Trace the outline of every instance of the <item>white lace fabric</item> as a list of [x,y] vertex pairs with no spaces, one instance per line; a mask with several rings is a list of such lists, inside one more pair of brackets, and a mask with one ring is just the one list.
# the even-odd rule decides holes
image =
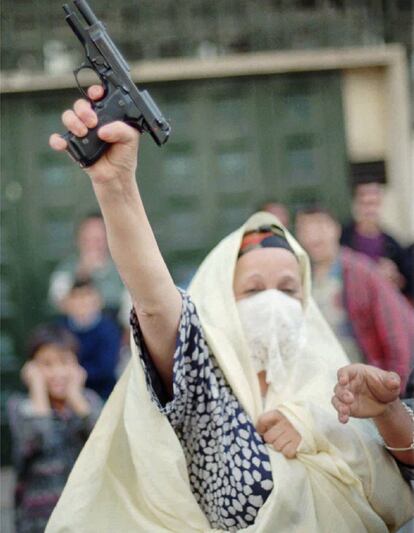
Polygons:
[[279,383],[284,383],[288,376],[288,369],[296,363],[301,354],[305,339],[304,315],[301,303],[297,300],[276,289],[262,291],[252,296],[238,301],[237,305],[245,336],[249,347],[253,365],[257,373],[265,370],[267,383],[272,383],[276,391]]

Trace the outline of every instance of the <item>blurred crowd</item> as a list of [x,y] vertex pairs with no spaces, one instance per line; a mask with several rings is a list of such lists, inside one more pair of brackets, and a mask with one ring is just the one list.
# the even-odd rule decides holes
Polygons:
[[91,213],[81,220],[76,232],[76,252],[57,266],[50,279],[48,299],[54,318],[49,323],[41,324],[32,332],[27,341],[26,361],[21,371],[21,378],[28,392],[13,394],[8,403],[9,424],[11,428],[13,460],[16,474],[15,501],[15,523],[17,532],[43,532],[49,517],[62,491],[74,463],[129,357],[128,334],[128,314],[123,309],[130,306],[129,298],[109,254],[104,223],[100,213]]
[[[352,201],[352,220],[342,228],[335,215],[326,206],[314,205],[297,211],[292,229],[300,243],[308,254],[312,265],[312,296],[343,347],[350,361],[364,363],[397,372],[402,379],[406,397],[414,397],[414,245],[403,246],[382,228],[381,219],[384,189],[382,184],[372,181],[367,183],[359,183],[354,186]],[[277,203],[266,203],[261,208],[276,215],[286,226],[290,226],[289,212],[285,206]]]
[[[128,340],[130,299],[110,258],[104,224],[100,214],[93,213],[84,218],[77,229],[76,254],[65,259],[52,274],[49,287],[49,301],[57,317],[52,322],[38,326],[28,339],[27,359],[20,374],[28,392],[12,395],[8,407],[17,480],[15,492],[15,514],[17,533],[43,531],[49,516],[58,499],[73,465],[129,357]],[[378,182],[356,184],[353,192],[352,209],[353,218],[344,228],[325,206],[314,205],[298,211],[292,224],[287,207],[277,202],[266,203],[259,209],[274,213],[284,225],[293,231],[310,258],[313,272],[313,296],[351,361],[366,363],[399,373],[407,397],[414,395],[413,349],[414,343],[414,243],[405,248],[381,228],[383,188]]]

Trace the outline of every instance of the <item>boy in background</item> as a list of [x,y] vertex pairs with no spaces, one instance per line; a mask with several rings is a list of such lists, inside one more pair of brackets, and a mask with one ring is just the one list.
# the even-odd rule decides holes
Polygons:
[[91,278],[75,279],[71,288],[62,301],[62,310],[64,314],[61,320],[62,325],[67,329],[77,338],[79,345],[79,361],[87,373],[86,386],[99,394],[102,399],[107,400],[116,382],[116,369],[118,362],[121,343],[121,329],[111,317],[103,313],[103,303],[100,293]]
[[381,225],[381,216],[383,208],[383,202],[384,192],[382,184],[374,180],[372,181],[358,183],[354,186],[352,204],[353,219],[347,226],[342,229],[341,244],[367,256],[377,264],[379,272],[400,290],[405,289],[406,282],[403,268],[404,250],[394,237],[385,232]]
[[43,533],[50,515],[58,500],[71,470],[100,413],[102,402],[94,392],[84,388],[86,373],[77,360],[77,341],[69,332],[58,326],[45,325],[37,328],[29,339],[28,360],[21,370],[21,377],[28,390],[28,395],[18,394],[11,397],[8,403],[8,410],[17,480],[15,491],[15,515],[16,533]]
[[61,312],[62,301],[77,278],[91,278],[102,297],[104,309],[116,317],[122,301],[123,284],[113,263],[109,252],[104,222],[100,213],[90,213],[81,220],[76,233],[76,252],[66,258],[57,266],[50,279],[49,294],[49,300],[55,310]]

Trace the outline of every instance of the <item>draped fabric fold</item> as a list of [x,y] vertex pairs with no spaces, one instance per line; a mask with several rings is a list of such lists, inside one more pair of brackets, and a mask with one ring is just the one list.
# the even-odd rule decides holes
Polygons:
[[[264,404],[242,329],[233,292],[233,275],[241,240],[245,232],[265,224],[281,225],[272,215],[260,213],[250,218],[246,224],[222,241],[206,258],[195,277],[189,291],[194,301],[210,348],[242,406],[255,422],[264,411],[278,408],[300,432],[302,439],[296,458],[290,460],[269,448],[274,484],[274,489],[259,512],[254,525],[242,530],[247,532],[268,533],[352,533],[395,531],[413,515],[414,500],[408,484],[403,480],[394,461],[381,445],[371,422],[364,420],[352,420],[346,425],[340,425],[330,402],[338,368],[348,363],[344,353],[310,297],[310,274],[307,256],[287,231],[286,238],[299,259],[305,293],[307,341],[302,358],[289,369],[289,378],[283,383],[270,385]],[[179,533],[212,532],[190,489],[184,454],[172,427],[150,398],[136,346],[132,340],[132,359],[108,401],[94,430],[71,474],[66,487],[48,525],[46,533],[172,532]]]

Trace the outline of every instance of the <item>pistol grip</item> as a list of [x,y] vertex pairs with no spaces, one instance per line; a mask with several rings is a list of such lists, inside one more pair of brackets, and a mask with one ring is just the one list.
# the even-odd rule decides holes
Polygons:
[[108,143],[101,140],[97,135],[97,131],[101,125],[89,130],[87,135],[84,137],[78,137],[70,132],[65,133],[62,137],[67,141],[67,151],[76,162],[78,162],[81,167],[87,167],[93,165],[104,153],[109,147]]
[[119,88],[101,100],[92,104],[93,108],[97,114],[98,119],[98,123],[96,127],[89,129],[87,135],[83,137],[78,137],[71,132],[67,132],[61,136],[67,141],[67,150],[74,160],[82,167],[89,167],[99,160],[100,158],[111,145],[105,142],[99,138],[97,133],[100,127],[108,123],[118,120],[125,121],[128,117],[127,113],[128,107],[128,96],[122,93]]

